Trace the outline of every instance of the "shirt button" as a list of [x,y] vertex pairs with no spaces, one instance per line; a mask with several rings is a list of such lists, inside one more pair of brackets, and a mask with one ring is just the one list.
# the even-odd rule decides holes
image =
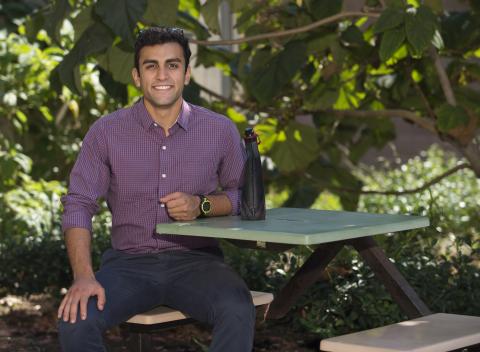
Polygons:
[[167,175],[166,174],[162,174],[161,176],[162,178],[166,178]]
[[156,123],[153,124],[155,125],[153,126],[158,127],[158,124]]
[[166,150],[168,148],[166,146],[162,146],[162,150]]
[[163,208],[166,206],[164,205],[166,204],[162,203],[159,205]]

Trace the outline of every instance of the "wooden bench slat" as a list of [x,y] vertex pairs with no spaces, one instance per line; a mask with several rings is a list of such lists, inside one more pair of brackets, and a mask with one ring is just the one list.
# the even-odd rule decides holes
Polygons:
[[320,350],[328,352],[398,352],[402,351],[417,352],[436,352],[449,351],[473,345],[480,343],[480,317],[442,313],[438,313],[378,328],[322,340],[320,344]]
[[[127,322],[128,323],[147,325],[151,325],[186,319],[190,317],[177,310],[164,306],[159,306],[149,311],[144,313],[138,314],[130,318]],[[273,294],[255,291],[251,291],[253,302],[255,306],[258,306],[268,304],[273,300]]]

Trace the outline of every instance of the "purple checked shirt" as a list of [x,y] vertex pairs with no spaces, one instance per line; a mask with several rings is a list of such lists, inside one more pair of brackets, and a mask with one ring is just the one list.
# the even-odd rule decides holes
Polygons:
[[131,253],[149,253],[172,249],[189,249],[217,245],[217,239],[179,236],[168,234],[156,234],[155,224],[171,222],[164,204],[159,201],[161,197],[174,192],[209,195],[223,191],[232,202],[232,214],[239,214],[241,176],[245,160],[245,152],[241,139],[234,123],[226,117],[184,101],[177,121],[169,130],[170,135],[166,137],[164,131],[148,114],[142,99],[131,107],[119,110],[101,118],[93,124],[84,139],[81,150],[71,173],[68,194],[62,198],[64,209],[62,224],[63,231],[75,227],[85,228],[92,232],[92,216],[98,212],[97,199],[104,197],[112,214],[111,242],[113,248]]

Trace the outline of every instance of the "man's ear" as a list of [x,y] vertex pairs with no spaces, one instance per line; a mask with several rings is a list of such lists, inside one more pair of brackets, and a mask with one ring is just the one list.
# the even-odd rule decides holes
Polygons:
[[131,72],[132,72],[132,78],[134,82],[136,87],[139,88],[140,88],[140,78],[138,70],[134,67]]
[[191,75],[191,71],[190,64],[187,68],[185,75],[184,84],[184,85],[188,85],[190,81]]

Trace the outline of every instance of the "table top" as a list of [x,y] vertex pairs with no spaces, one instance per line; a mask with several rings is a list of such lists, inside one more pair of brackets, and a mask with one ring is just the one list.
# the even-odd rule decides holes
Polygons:
[[197,219],[190,222],[176,222],[165,224],[158,224],[156,228],[158,234],[166,233],[180,235],[186,235],[266,242],[303,245],[318,244],[407,230],[429,226],[429,221],[427,217],[417,216],[382,214],[376,214],[357,212],[334,211],[292,208],[277,208],[267,210],[266,220],[255,221],[241,220],[239,216],[228,216]]

